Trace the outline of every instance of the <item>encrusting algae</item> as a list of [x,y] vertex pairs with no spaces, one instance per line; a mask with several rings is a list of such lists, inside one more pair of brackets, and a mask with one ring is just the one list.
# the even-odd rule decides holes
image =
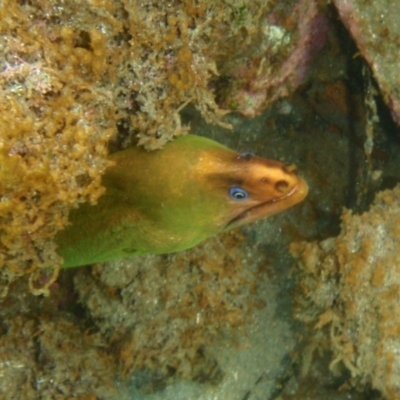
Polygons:
[[95,202],[104,191],[99,180],[109,162],[105,158],[107,154],[107,144],[115,129],[112,125],[114,108],[99,88],[91,84],[92,74],[74,65],[73,56],[74,46],[63,39],[60,28],[50,35],[49,28],[42,20],[40,12],[14,2],[4,1],[0,7],[1,88],[0,105],[0,256],[1,297],[6,294],[8,283],[17,277],[44,268],[45,285],[35,282],[39,275],[31,275],[30,286],[34,293],[46,293],[46,288],[56,279],[61,259],[56,253],[56,246],[51,240],[57,231],[66,225],[69,209],[85,201]]
[[[6,399],[27,399],[31,400],[72,398],[79,395],[83,398],[112,400],[133,398],[132,386],[124,397],[129,381],[140,393],[159,390],[175,380],[183,379],[210,384],[219,384],[225,373],[218,357],[218,348],[227,346],[235,348],[245,346],[247,339],[243,337],[258,310],[264,307],[263,292],[269,287],[266,277],[266,256],[246,248],[247,237],[237,229],[211,238],[191,250],[172,255],[139,257],[73,270],[73,278],[64,272],[57,283],[52,286],[51,298],[24,293],[24,278],[16,282],[6,299],[1,302],[0,353],[0,397]],[[79,297],[79,306],[74,298],[76,292]],[[119,375],[121,386],[116,383]]]
[[87,309],[97,328],[110,341],[113,348],[117,349],[115,356],[123,376],[132,376],[139,371],[161,376],[164,381],[179,378],[217,383],[221,380],[223,372],[214,357],[212,343],[222,339],[225,345],[240,345],[240,335],[245,332],[255,310],[264,306],[261,292],[264,275],[257,270],[266,262],[264,258],[254,260],[243,252],[247,238],[239,231],[233,230],[209,239],[195,248],[177,254],[162,256],[152,256],[116,261],[94,267],[91,274],[85,273],[85,269],[78,269],[74,282],[81,302]]
[[399,253],[400,237],[400,186],[378,193],[369,211],[357,216],[348,210],[343,211],[341,231],[338,237],[312,243],[300,242],[292,245],[292,253],[298,258],[300,268],[298,302],[295,316],[315,328],[314,346],[330,350],[333,354],[331,369],[336,370],[343,365],[350,373],[354,384],[360,383],[381,391],[386,400],[400,399],[400,383],[399,379],[400,365],[399,351],[400,347],[400,325],[398,301],[400,292],[400,257]]

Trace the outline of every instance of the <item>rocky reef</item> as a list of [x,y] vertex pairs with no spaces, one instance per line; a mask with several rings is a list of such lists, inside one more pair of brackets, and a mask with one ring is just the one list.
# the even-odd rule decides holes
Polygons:
[[387,399],[399,399],[400,395],[399,369],[400,323],[397,310],[400,285],[399,267],[400,263],[399,247],[400,237],[400,187],[393,189],[379,192],[369,210],[359,215],[345,209],[342,216],[341,231],[338,236],[319,242],[300,242],[292,244],[291,251],[299,260],[300,274],[297,301],[296,317],[311,326],[314,332],[314,346],[331,350],[332,356],[330,368],[337,371],[344,366],[350,373],[354,384],[368,385],[381,391]]
[[[221,389],[220,399],[235,393],[240,399],[273,398],[375,399],[382,395],[388,400],[400,399],[398,346],[399,322],[396,313],[399,281],[397,277],[400,188],[380,192],[367,212],[374,194],[399,182],[399,133],[383,103],[388,105],[394,120],[398,122],[397,65],[398,44],[397,1],[389,0],[366,5],[364,0],[335,0],[328,5],[317,0],[230,0],[222,2],[195,0],[157,2],[152,0],[22,1],[0,1],[0,329],[0,396],[9,399],[97,399],[162,398],[175,381],[200,385],[192,398],[207,399]],[[211,137],[236,149],[296,164],[311,188],[307,202],[296,210],[250,227],[211,239],[196,249],[177,255],[143,258],[59,272],[60,259],[51,237],[68,223],[68,212],[83,202],[95,202],[102,195],[101,176],[109,165],[107,153],[138,144],[152,152],[188,130]],[[303,354],[305,378],[299,383],[286,363],[282,367],[291,377],[278,380],[277,373],[284,353]],[[217,350],[250,348],[254,348],[244,367],[235,355],[228,364]],[[311,339],[302,351],[291,347],[298,333]],[[296,293],[295,317],[305,325],[303,330],[292,320],[291,294]],[[297,267],[286,250],[289,242],[298,261]],[[328,352],[314,364],[315,350]],[[251,343],[251,335],[256,329],[263,334]],[[335,372],[322,381],[320,371]],[[358,388],[358,393],[344,391],[350,386]],[[296,288],[291,277],[299,272]],[[377,390],[372,397],[366,387]],[[178,399],[172,387],[170,398]],[[265,358],[277,350],[275,358]]]
[[382,94],[387,104],[390,108],[394,119],[399,125],[400,121],[400,97],[398,91],[399,82],[397,66],[399,62],[398,51],[400,44],[400,28],[397,16],[400,10],[400,4],[395,0],[387,0],[367,3],[362,0],[334,0],[333,2],[337,8],[341,19],[346,26],[353,37],[361,54],[369,64],[378,83]]
[[[265,306],[261,290],[265,287],[265,258],[254,253],[245,253],[245,237],[240,231],[232,231],[211,239],[196,248],[176,255],[141,257],[95,266],[92,271],[82,268],[75,273],[64,274],[51,288],[51,296],[39,298],[30,294],[20,295],[26,282],[21,279],[2,303],[2,313],[0,343],[2,354],[0,358],[0,397],[24,399],[61,399],[79,395],[83,398],[101,399],[130,398],[127,391],[127,382],[134,377],[133,391],[150,392],[160,390],[173,380],[184,379],[216,385],[221,382],[224,373],[210,348],[218,341],[225,346],[239,346],[255,311]],[[120,389],[117,384],[118,379],[124,383]]]

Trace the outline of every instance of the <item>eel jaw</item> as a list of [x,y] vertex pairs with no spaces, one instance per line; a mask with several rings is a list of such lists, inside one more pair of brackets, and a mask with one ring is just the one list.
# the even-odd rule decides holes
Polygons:
[[308,186],[302,178],[298,177],[298,183],[287,193],[281,197],[274,198],[254,206],[248,208],[244,211],[234,217],[227,225],[225,229],[229,229],[243,225],[272,215],[283,211],[299,203],[304,200],[308,193]]

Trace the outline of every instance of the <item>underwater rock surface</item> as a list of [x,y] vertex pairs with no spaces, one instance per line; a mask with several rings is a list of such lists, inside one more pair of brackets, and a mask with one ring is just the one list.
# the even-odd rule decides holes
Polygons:
[[332,351],[331,369],[336,371],[341,364],[349,371],[354,383],[367,384],[381,391],[386,399],[398,399],[400,395],[400,319],[399,314],[400,276],[400,186],[391,190],[386,190],[377,194],[375,200],[368,211],[358,215],[346,209],[342,216],[341,233],[335,238],[330,238],[320,242],[307,243],[303,242],[292,244],[292,252],[299,260],[298,264],[300,269],[298,303],[296,317],[314,328],[315,345]]
[[400,2],[396,0],[365,1],[363,0],[332,0],[337,8],[341,19],[352,35],[358,47],[361,54],[369,64],[379,85],[382,94],[386,102],[391,109],[394,120],[400,124],[400,94],[399,90],[400,82],[398,67],[400,63],[399,49],[400,45],[400,22],[398,17],[400,12]]

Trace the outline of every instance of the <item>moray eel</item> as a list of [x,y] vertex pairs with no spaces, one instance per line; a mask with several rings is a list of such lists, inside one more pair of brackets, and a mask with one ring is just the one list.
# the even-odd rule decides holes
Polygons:
[[212,140],[197,135],[185,135],[167,144],[164,149],[150,152],[136,146],[110,155],[114,165],[107,170],[101,181],[107,190],[96,205],[84,204],[70,214],[70,224],[55,236],[59,254],[64,258],[63,268],[72,267],[147,254],[163,254],[181,251],[192,247],[210,236],[282,211],[302,201],[308,193],[307,184],[295,173],[293,168],[276,161],[260,158],[248,153],[238,153]]

